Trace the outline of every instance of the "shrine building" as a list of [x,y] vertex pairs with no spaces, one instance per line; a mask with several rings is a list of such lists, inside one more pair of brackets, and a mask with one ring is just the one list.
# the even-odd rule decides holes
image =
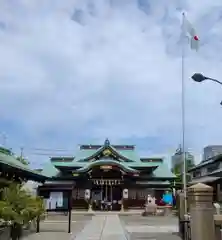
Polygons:
[[88,209],[89,205],[95,210],[102,210],[103,202],[108,202],[112,210],[116,210],[134,208],[143,208],[148,195],[155,197],[158,203],[165,191],[170,189],[172,181],[176,178],[162,158],[141,158],[138,154],[134,145],[112,145],[107,138],[103,145],[80,145],[74,157],[52,157],[42,170],[41,174],[48,177],[42,188],[46,187],[48,194],[52,188],[54,192],[61,185],[73,186],[72,195],[72,209]]

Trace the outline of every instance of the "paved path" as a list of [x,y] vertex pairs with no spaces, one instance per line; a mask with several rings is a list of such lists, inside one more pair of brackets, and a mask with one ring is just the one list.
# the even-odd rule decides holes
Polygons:
[[50,216],[50,219],[40,223],[40,233],[35,233],[35,231],[32,233],[23,238],[22,240],[70,240],[70,239],[75,237],[78,233],[82,231],[82,230],[87,224],[91,219],[91,217],[85,216],[73,216],[72,219],[71,229],[72,233],[68,233],[68,224],[67,217],[63,216],[56,215],[56,217],[54,217]]
[[75,240],[114,240],[112,239],[119,240],[126,240],[125,233],[123,228],[120,222],[118,215],[107,215],[109,216],[103,215],[105,216],[97,215],[99,216],[94,216],[89,224],[76,236]]
[[102,240],[114,240],[112,239],[119,240],[126,240],[124,228],[123,227],[117,214],[112,216],[107,216],[106,218],[106,222],[104,227],[102,236]]
[[65,217],[61,217],[61,221],[58,217],[49,219],[40,225],[40,233],[36,234],[31,234],[22,240],[140,240],[144,239],[151,240],[178,240],[180,239],[177,234],[178,229],[177,224],[177,219],[174,217],[144,217],[137,215],[120,216],[117,214],[101,214],[88,218],[90,217],[85,216],[77,216],[73,217],[72,226],[72,234],[67,233],[68,222],[65,221]]
[[128,239],[131,240],[139,240],[143,239],[156,240],[180,240],[178,233],[177,218],[173,217],[159,217],[151,216],[153,217],[132,216],[122,216],[121,219],[122,223],[125,227],[125,229],[128,234]]

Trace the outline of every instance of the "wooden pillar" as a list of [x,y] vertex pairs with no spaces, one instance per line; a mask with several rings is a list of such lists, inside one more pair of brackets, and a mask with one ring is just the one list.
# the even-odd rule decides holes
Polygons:
[[68,194],[68,233],[71,233],[71,226],[72,218],[71,220],[72,212],[72,191],[69,191]]
[[214,217],[213,196],[213,188],[207,185],[200,183],[197,184],[192,186],[188,188],[188,200],[190,209],[190,213],[191,235],[191,239],[198,240],[208,240],[212,239],[213,240],[215,238],[214,221]]

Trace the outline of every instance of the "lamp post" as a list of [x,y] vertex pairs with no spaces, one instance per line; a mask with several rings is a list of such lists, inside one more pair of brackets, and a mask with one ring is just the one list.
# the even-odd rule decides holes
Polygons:
[[222,85],[222,82],[218,80],[213,78],[207,77],[200,73],[196,73],[191,77],[194,81],[198,82],[202,82],[206,80],[214,81],[215,82],[221,85]]
[[[221,85],[222,85],[222,82],[216,79],[205,76],[203,74],[199,73],[196,73],[192,75],[194,76],[190,77],[196,82],[199,82],[200,83],[204,81],[209,80],[217,83]],[[222,105],[222,100],[220,104]]]

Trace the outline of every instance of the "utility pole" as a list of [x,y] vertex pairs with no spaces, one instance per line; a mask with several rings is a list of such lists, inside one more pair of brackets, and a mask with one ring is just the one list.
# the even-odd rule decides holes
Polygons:
[[2,141],[2,146],[5,147],[6,147],[6,144],[7,138],[6,134],[2,133],[1,135]]
[[22,161],[24,154],[24,148],[22,146],[20,149],[21,153],[20,151],[20,160]]

